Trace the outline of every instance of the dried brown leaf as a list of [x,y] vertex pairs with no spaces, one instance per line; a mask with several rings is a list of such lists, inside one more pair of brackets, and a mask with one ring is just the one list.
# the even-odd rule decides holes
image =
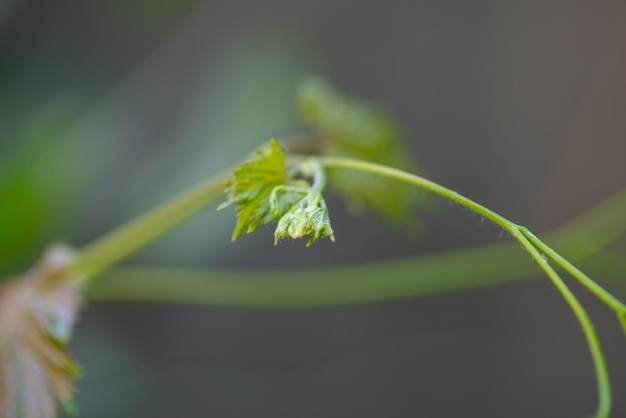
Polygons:
[[74,380],[80,370],[66,350],[65,346],[69,339],[80,303],[81,279],[70,272],[69,266],[73,257],[72,250],[63,246],[54,246],[44,256],[38,266],[20,278],[0,285],[0,416],[4,418],[51,418],[56,416],[60,404],[67,408],[71,407],[74,389]]

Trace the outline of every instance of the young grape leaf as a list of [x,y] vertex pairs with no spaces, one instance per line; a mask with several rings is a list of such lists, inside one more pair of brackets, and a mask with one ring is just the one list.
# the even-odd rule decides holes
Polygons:
[[316,190],[310,190],[282,216],[279,221],[275,233],[275,246],[281,238],[294,239],[309,236],[307,247],[311,246],[317,239],[328,237],[334,242],[335,241],[326,205],[324,200],[320,192]]
[[220,210],[234,204],[238,206],[236,210],[238,220],[232,236],[233,241],[237,240],[243,232],[250,233],[256,231],[259,227],[267,224],[275,220],[275,216],[270,207],[270,196],[274,188],[284,184],[287,179],[287,172],[285,166],[286,156],[276,140],[272,139],[268,149],[257,150],[252,159],[236,168],[226,183],[227,201],[219,206]]
[[[340,95],[328,84],[318,79],[310,79],[302,83],[298,92],[298,103],[301,117],[305,123],[320,133],[324,143],[322,147],[327,155],[350,157],[406,170],[412,172],[418,172],[417,166],[410,157],[402,138],[401,130],[391,116],[383,110],[371,104]],[[380,178],[370,174],[346,170],[330,170],[329,177],[331,185],[346,198],[349,208],[359,210],[369,208],[386,219],[405,224],[414,222],[413,209],[416,205],[425,203],[426,195],[412,187],[396,181]]]
[[278,225],[275,232],[275,245],[280,238],[294,239],[309,236],[308,246],[312,245],[318,238],[328,237],[334,241],[334,237],[325,203],[319,190],[313,190],[307,181],[290,176],[285,166],[286,158],[285,154],[276,141],[272,139],[269,148],[257,151],[252,159],[236,168],[226,183],[227,200],[217,209],[222,209],[236,203],[238,221],[233,233],[233,242],[244,232],[251,233],[263,225],[278,221]]
[[73,361],[66,349],[80,303],[81,280],[68,269],[74,255],[71,250],[62,246],[55,246],[50,249],[36,268],[17,280],[2,283],[0,287],[0,416],[7,418],[54,418],[60,404],[71,412],[74,387],[74,380],[80,372],[78,365]]

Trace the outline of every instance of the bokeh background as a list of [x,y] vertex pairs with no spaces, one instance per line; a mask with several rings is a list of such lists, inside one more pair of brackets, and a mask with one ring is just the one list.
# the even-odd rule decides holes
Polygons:
[[[202,178],[228,166],[266,140],[303,132],[293,104],[296,83],[308,74],[323,75],[343,91],[387,106],[404,126],[412,151],[428,176],[541,233],[559,225],[626,186],[626,4],[622,1],[436,1],[304,0],[228,1],[175,0],[3,0],[0,4],[0,273],[4,278],[24,270],[52,240],[63,240],[81,246]],[[84,417],[584,417],[595,407],[595,382],[591,362],[578,324],[547,278],[470,292],[353,307],[283,311],[93,303],[83,313],[71,349],[87,372],[80,382],[78,405]],[[323,242],[307,250],[300,241],[274,247],[270,228],[230,245],[234,213],[209,209],[130,260],[135,265],[233,268],[253,270],[326,267],[421,255],[503,241],[499,231],[455,207],[444,205],[423,215],[428,227],[419,241],[369,215],[351,219],[340,201],[330,198],[337,243]],[[619,395],[626,390],[626,343],[611,313],[588,295],[580,293],[597,323],[611,369],[616,395],[615,416],[626,416],[626,401]],[[614,282],[611,288],[624,301],[626,287]]]

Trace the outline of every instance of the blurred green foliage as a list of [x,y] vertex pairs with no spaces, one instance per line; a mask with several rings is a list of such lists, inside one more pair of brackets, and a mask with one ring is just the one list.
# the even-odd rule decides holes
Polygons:
[[[298,93],[298,105],[301,117],[310,127],[318,131],[322,141],[322,152],[330,155],[351,157],[417,173],[421,171],[408,150],[400,127],[390,114],[378,106],[337,93],[330,84],[319,79],[311,78],[300,85]],[[369,174],[350,170],[330,170],[331,186],[347,199],[350,209],[357,212],[369,209],[394,222],[415,226],[415,207],[426,202],[426,194],[405,184]]]
[[5,277],[9,274],[14,274],[26,268],[38,257],[41,250],[52,241],[65,236],[72,213],[71,209],[79,189],[84,182],[86,168],[77,148],[70,145],[67,136],[68,130],[80,113],[76,102],[68,100],[56,100],[43,106],[34,114],[30,114],[22,119],[30,119],[22,125],[21,129],[14,129],[14,136],[8,137],[11,126],[6,120],[0,121],[0,136],[12,139],[5,141],[0,159],[0,200],[2,204],[0,216],[0,276]]

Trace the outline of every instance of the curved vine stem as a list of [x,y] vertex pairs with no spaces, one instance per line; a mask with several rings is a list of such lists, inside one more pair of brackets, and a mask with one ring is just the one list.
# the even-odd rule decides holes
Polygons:
[[[529,231],[523,227],[519,227],[509,231],[521,244],[551,280],[562,295],[576,316],[585,335],[592,357],[595,369],[598,388],[598,406],[594,418],[608,418],[611,410],[611,397],[612,399],[610,380],[606,363],[595,328],[588,314],[581,304],[562,279],[552,267],[544,256],[545,252],[538,250],[534,243],[529,240],[526,235]],[[541,241],[537,239],[537,242],[541,243]]]
[[531,256],[545,272],[562,295],[576,316],[586,337],[594,363],[598,387],[598,406],[595,418],[608,418],[611,407],[611,391],[610,382],[605,360],[595,328],[586,311],[561,278],[542,255],[549,257],[565,270],[571,274],[617,313],[619,317],[623,319],[624,305],[533,235],[524,227],[520,226],[485,207],[462,195],[445,187],[424,178],[396,169],[372,163],[340,157],[319,157],[319,161],[326,168],[339,168],[356,170],[403,181],[431,192],[461,205],[498,225],[508,232],[529,252]]
[[491,221],[510,233],[521,243],[529,242],[570,274],[608,306],[619,314],[626,312],[626,306],[607,291],[544,243],[526,228],[516,224],[491,210],[456,192],[424,178],[398,169],[358,160],[336,157],[320,157],[319,160],[322,165],[328,168],[340,168],[357,170],[400,180],[434,193],[461,205]]
[[524,227],[520,227],[519,232],[541,252],[551,259],[582,284],[597,297],[618,314],[626,313],[626,305],[620,301],[594,281],[588,276],[563,257],[550,247],[538,238],[530,231]]

